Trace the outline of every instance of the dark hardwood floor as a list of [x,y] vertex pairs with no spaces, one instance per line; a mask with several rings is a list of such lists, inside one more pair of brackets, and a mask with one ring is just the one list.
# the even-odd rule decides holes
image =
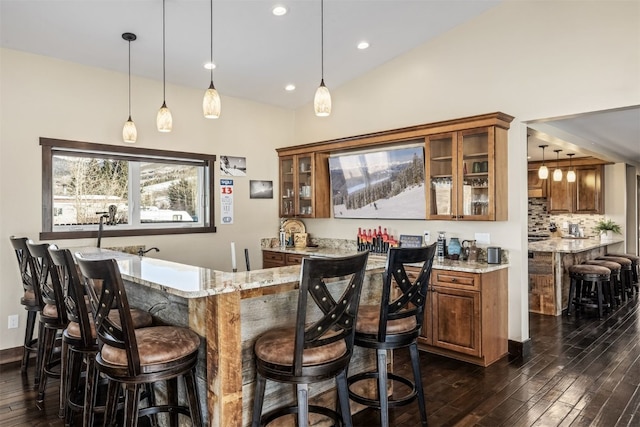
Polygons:
[[[502,360],[487,368],[481,367],[426,353],[421,354],[423,380],[426,394],[429,426],[481,426],[485,427],[506,426],[640,426],[640,304],[637,297],[600,321],[586,314],[577,318],[530,315],[531,356],[523,360]],[[36,393],[32,390],[33,368],[29,370],[29,376],[21,376],[18,364],[0,366],[0,426],[62,426],[63,422],[57,417],[57,385],[48,386],[44,410],[38,410],[35,405]],[[420,425],[418,406],[414,403],[391,411],[391,425],[397,427],[414,427]],[[378,425],[378,411],[366,410],[354,416],[354,425],[365,427]],[[410,371],[408,354],[404,351],[396,352],[396,369],[407,375]]]

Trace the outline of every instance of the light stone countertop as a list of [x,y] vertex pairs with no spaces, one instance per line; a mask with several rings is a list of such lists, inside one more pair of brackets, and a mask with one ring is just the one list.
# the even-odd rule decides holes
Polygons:
[[[74,255],[78,252],[84,259],[103,259],[114,258],[117,262],[122,276],[125,280],[185,298],[199,298],[214,295],[241,291],[290,283],[298,282],[300,277],[300,265],[243,272],[227,272],[172,262],[150,257],[142,257],[101,248],[90,247],[70,248]],[[367,264],[367,271],[385,268],[385,258],[370,257]]]
[[[508,264],[491,264],[475,262],[459,261],[446,260],[440,261],[434,260],[433,268],[442,270],[468,272],[473,273],[485,273],[510,267]],[[331,257],[337,257],[351,255],[358,253],[352,249],[330,248],[321,247],[315,248],[311,247],[303,248],[288,247],[284,249],[277,247],[275,248],[262,248],[265,250],[277,252],[296,254],[308,256]],[[370,253],[369,258],[369,262],[375,260],[381,262],[384,268],[386,261],[386,254]]]
[[601,240],[600,238],[578,239],[557,237],[546,240],[533,242],[528,243],[528,250],[538,252],[550,252],[573,253],[577,253],[610,245],[623,242],[625,239],[616,237],[610,240]]

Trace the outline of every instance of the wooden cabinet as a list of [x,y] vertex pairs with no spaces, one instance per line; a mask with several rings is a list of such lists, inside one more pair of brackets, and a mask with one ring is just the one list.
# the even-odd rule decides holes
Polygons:
[[481,365],[487,366],[505,356],[508,351],[508,310],[507,287],[507,268],[485,273],[473,273],[433,269],[422,334],[419,340],[420,349]]
[[495,126],[489,126],[441,134],[427,136],[425,145],[427,177],[430,188],[427,199],[427,219],[486,220],[507,220],[507,129]]
[[604,213],[603,202],[604,198],[603,189],[603,165],[587,165],[574,167],[576,175],[576,180],[573,184],[566,181],[566,169],[562,181],[554,181],[551,177],[547,179],[548,183],[548,211],[553,214],[576,213],[600,214]]
[[285,156],[280,157],[280,217],[287,217],[325,218],[330,216],[330,205],[328,163],[328,155],[320,153],[305,154]]
[[537,169],[533,170],[528,170],[528,197],[533,198],[542,198],[547,197],[547,180],[540,179],[538,175],[538,170]]
[[291,265],[297,265],[301,264],[304,255],[300,254],[280,252],[276,251],[263,250],[263,262],[262,269],[280,267]]

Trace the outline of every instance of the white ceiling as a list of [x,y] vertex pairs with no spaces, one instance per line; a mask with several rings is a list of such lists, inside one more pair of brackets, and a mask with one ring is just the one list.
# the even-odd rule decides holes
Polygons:
[[[214,61],[218,66],[214,72],[215,85],[222,97],[231,96],[287,108],[296,108],[311,102],[321,77],[320,44],[320,0],[213,0]],[[127,69],[127,42],[120,36],[125,32],[134,32],[138,39],[132,43],[132,74],[158,80],[162,80],[162,0],[0,0],[0,46],[125,73]],[[325,84],[333,89],[475,17],[498,4],[501,0],[325,0]],[[541,158],[540,144],[550,144],[545,155],[547,159],[555,158],[554,148],[562,149],[561,158],[570,152],[640,165],[640,105],[632,108],[540,120],[530,123],[529,152],[533,160]],[[166,82],[205,90],[209,83],[209,71],[203,67],[210,57],[210,16],[208,0],[166,0]],[[290,11],[284,16],[276,17],[270,11],[275,4],[285,5]],[[370,43],[369,49],[361,51],[355,47],[363,39]],[[291,82],[297,86],[295,92],[286,92],[283,87]],[[169,86],[166,97],[170,103],[171,90]]]
[[[321,0],[214,0],[213,4],[214,82],[220,94],[247,99],[287,108],[295,108],[311,102],[321,78]],[[132,74],[162,80],[162,0],[0,0],[1,45],[6,47],[127,73],[127,42],[120,36],[125,32],[134,32],[138,39],[132,43]],[[324,5],[325,65],[325,83],[331,90],[499,4],[500,0],[326,0]],[[205,90],[209,84],[209,71],[202,66],[210,59],[210,0],[166,0],[166,78],[168,82]],[[276,17],[270,12],[275,4],[285,5],[290,11],[284,16]],[[370,43],[369,49],[361,51],[355,47],[363,39]],[[291,82],[298,88],[293,92],[286,92],[283,87]]]

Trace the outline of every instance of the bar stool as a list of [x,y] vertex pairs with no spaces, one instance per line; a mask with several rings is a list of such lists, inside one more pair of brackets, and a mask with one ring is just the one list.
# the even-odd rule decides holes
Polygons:
[[[95,260],[83,259],[80,254],[76,254],[75,258],[82,275],[89,284],[86,288],[93,313],[93,317],[100,348],[95,360],[96,367],[108,380],[107,398],[105,408],[105,422],[115,422],[119,387],[124,386],[125,401],[123,426],[137,426],[139,416],[153,415],[163,412],[169,413],[172,423],[177,422],[177,414],[190,416],[193,426],[202,426],[202,417],[195,376],[195,371],[200,343],[200,337],[194,332],[187,328],[171,326],[159,326],[135,329],[124,284],[115,259]],[[150,406],[140,409],[138,397],[143,386],[155,383],[159,381],[167,381],[167,405],[156,406],[153,398]],[[178,377],[184,378],[188,406],[178,405],[177,382]],[[111,307],[115,307],[119,316],[119,323],[112,320]],[[97,291],[101,292],[98,298]]]
[[[603,314],[603,307],[605,304],[603,300],[603,284],[610,281],[611,272],[608,268],[596,265],[581,264],[569,266],[570,283],[569,296],[567,310],[567,315],[571,315],[571,306],[574,305],[577,313],[583,307],[594,307],[598,309],[599,319]],[[590,288],[585,285],[591,284]]]
[[[296,322],[293,326],[269,330],[257,338],[254,347],[256,366],[256,381],[252,422],[252,427],[264,426],[276,419],[289,414],[297,414],[297,426],[309,426],[309,412],[316,413],[333,420],[336,425],[352,426],[347,383],[347,369],[353,350],[355,324],[368,256],[368,251],[353,256],[338,258],[305,258],[302,262],[298,295]],[[274,409],[263,416],[262,411],[265,389],[267,380],[283,383],[296,384],[297,405]],[[328,408],[308,404],[308,385],[332,378],[336,379],[340,413]],[[327,286],[327,281],[338,282],[333,284],[331,293]],[[335,300],[333,295],[341,295]]]
[[632,265],[632,261],[627,258],[623,257],[611,256],[600,256],[595,259],[615,262],[621,265],[621,279],[623,291],[623,297],[625,301],[631,296],[633,292]]
[[10,236],[10,240],[14,249],[18,263],[23,289],[23,295],[19,301],[24,307],[27,312],[27,320],[24,339],[21,372],[25,373],[28,368],[30,353],[35,352],[37,355],[38,340],[33,338],[36,320],[38,312],[42,309],[42,301],[38,287],[34,285],[36,281],[30,268],[30,264],[29,260],[30,254],[26,244],[28,239],[23,237],[19,238],[14,236]]
[[[417,399],[422,422],[426,427],[427,419],[417,343],[417,338],[420,334],[424,316],[424,310],[436,244],[427,247],[415,248],[392,248],[388,250],[387,263],[383,278],[382,297],[379,305],[363,305],[360,309],[356,326],[355,345],[376,350],[377,358],[377,371],[361,373],[348,378],[350,399],[361,404],[379,409],[382,427],[389,426],[388,408],[405,405]],[[387,373],[387,351],[404,347],[409,347],[414,377],[413,381],[393,373]],[[377,398],[373,399],[356,394],[351,387],[357,382],[373,378],[377,379]],[[409,393],[399,398],[389,399],[387,388],[388,379],[405,385],[411,389]],[[405,269],[406,264],[423,263],[418,277],[412,283]]]
[[[52,261],[58,271],[58,276],[62,283],[63,289],[67,289],[65,305],[69,322],[62,336],[62,357],[60,399],[60,416],[65,418],[66,424],[71,424],[73,412],[81,412],[83,416],[83,426],[89,426],[94,425],[94,418],[95,394],[98,378],[95,366],[95,356],[98,351],[98,346],[96,332],[84,286],[81,280],[70,250],[49,247],[49,252]],[[133,308],[131,310],[134,328],[139,328],[151,326],[153,320],[148,312]],[[111,320],[120,325],[120,320],[117,310],[112,309],[109,314]],[[83,367],[87,367],[83,385],[81,380]]]
[[640,275],[640,257],[632,254],[625,254],[607,253],[606,256],[612,256],[625,258],[629,259],[632,263],[632,284],[635,289],[635,293],[640,293],[639,285],[640,281],[639,277]]
[[622,294],[623,290],[621,281],[620,280],[620,272],[621,268],[620,264],[611,261],[599,260],[588,260],[583,262],[583,264],[590,265],[596,265],[608,268],[611,272],[608,290],[609,294],[612,295],[611,305],[613,308],[613,301],[614,299],[617,307],[621,305]]
[[68,323],[64,301],[64,292],[57,271],[54,267],[48,252],[49,243],[35,243],[27,240],[27,245],[30,255],[31,268],[37,281],[40,292],[44,305],[40,313],[39,340],[37,359],[37,368],[39,373],[36,377],[38,392],[36,399],[36,404],[39,409],[43,409],[44,396],[48,378],[60,379],[60,371],[54,371],[53,367],[60,364],[60,360],[55,360],[54,356],[58,334],[64,330]]

